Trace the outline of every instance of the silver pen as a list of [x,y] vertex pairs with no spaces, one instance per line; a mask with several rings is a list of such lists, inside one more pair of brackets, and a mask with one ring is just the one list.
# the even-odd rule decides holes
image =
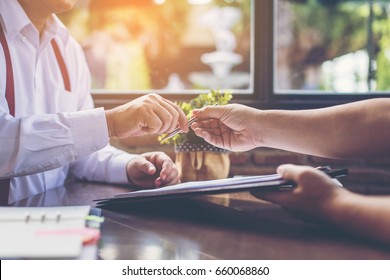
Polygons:
[[[179,133],[180,133],[183,131],[178,127],[170,133],[163,137],[161,140],[162,141],[169,139],[173,137]],[[188,122],[188,129],[196,120],[197,122],[197,118],[191,117]]]
[[[180,133],[183,131],[178,127],[170,133],[163,137],[161,140],[162,141],[169,139],[173,137],[179,133]],[[198,120],[197,118],[193,117],[191,117],[188,121],[188,127],[189,129],[191,125]],[[213,106],[218,106],[218,104],[214,104]]]

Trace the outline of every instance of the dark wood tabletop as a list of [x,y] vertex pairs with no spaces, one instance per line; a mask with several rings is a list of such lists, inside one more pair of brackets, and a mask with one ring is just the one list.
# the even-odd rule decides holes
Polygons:
[[[173,259],[194,260],[199,259],[246,260],[290,260],[294,259],[305,260],[318,259],[322,260],[339,259],[358,260],[377,259],[390,259],[390,247],[368,241],[343,232],[324,223],[297,216],[275,205],[258,200],[247,193],[217,195],[133,203],[120,207],[103,209],[102,214],[105,219],[101,227],[101,238],[97,247],[96,258],[101,259],[143,260],[154,259]],[[15,203],[14,206],[42,206],[95,205],[94,199],[109,198],[116,194],[130,191],[126,186],[80,182],[74,182]]]

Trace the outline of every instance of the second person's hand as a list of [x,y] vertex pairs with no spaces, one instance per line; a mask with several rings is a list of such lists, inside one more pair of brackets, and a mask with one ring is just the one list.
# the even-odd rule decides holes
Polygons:
[[186,116],[179,106],[168,100],[163,98],[157,94],[148,94],[125,104],[109,110],[106,110],[106,118],[110,137],[116,137],[123,138],[133,136],[142,136],[150,134],[160,134],[172,132],[178,125],[182,131],[187,132],[188,128],[187,126],[188,122]]
[[342,204],[341,202],[352,194],[343,188],[326,174],[312,167],[306,166],[300,166],[289,164],[278,166],[277,172],[282,178],[296,182],[297,187],[290,191],[270,192],[252,190],[251,194],[258,198],[274,203],[278,204],[285,208],[304,215],[325,219],[332,219],[333,212],[337,212]]
[[260,146],[261,140],[261,136],[258,130],[260,126],[258,122],[258,117],[259,111],[255,109],[242,105],[236,104],[232,104],[224,106],[210,106],[200,109],[195,109],[193,112],[193,116],[199,119],[191,125],[196,135],[203,138],[212,145],[234,151],[245,151]]

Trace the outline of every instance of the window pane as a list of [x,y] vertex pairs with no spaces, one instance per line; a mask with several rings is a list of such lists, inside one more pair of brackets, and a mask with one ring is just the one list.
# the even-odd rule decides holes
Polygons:
[[360,0],[275,0],[275,62],[274,88],[276,93],[350,93],[361,93],[390,91],[390,1]]
[[252,93],[253,89],[252,8],[252,0],[126,0],[84,0],[79,2],[76,8],[60,17],[83,47],[92,75],[93,89],[97,92],[133,92],[151,91],[175,93],[195,92],[212,88],[233,89],[235,93]]

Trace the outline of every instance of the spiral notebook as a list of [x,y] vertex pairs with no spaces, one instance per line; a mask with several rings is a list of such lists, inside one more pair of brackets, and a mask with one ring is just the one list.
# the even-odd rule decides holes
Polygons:
[[77,258],[80,254],[82,249],[86,227],[86,219],[90,212],[90,206],[67,206],[63,207],[0,207],[0,259],[27,258]]

